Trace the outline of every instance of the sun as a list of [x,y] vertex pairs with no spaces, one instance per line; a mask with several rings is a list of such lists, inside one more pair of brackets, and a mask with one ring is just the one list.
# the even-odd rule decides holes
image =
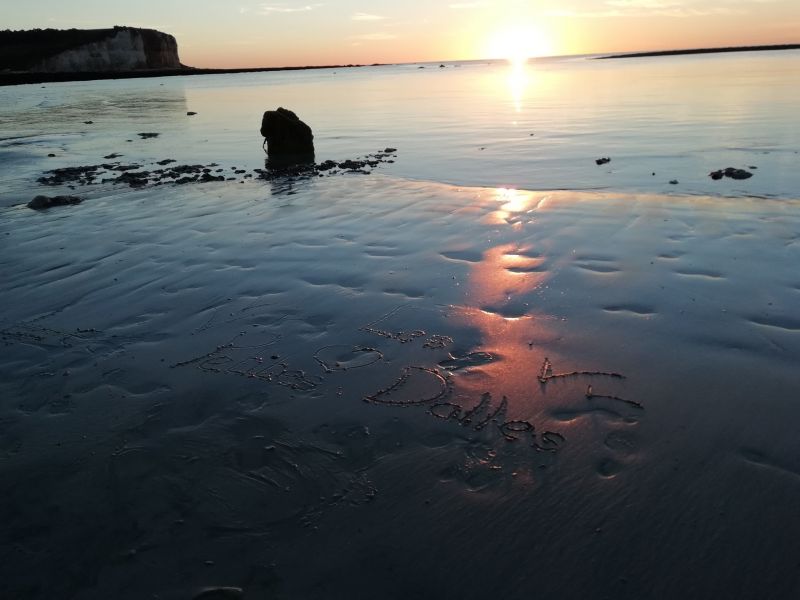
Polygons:
[[513,25],[498,30],[490,36],[487,45],[487,58],[498,59],[505,59],[515,65],[522,65],[530,58],[552,55],[552,45],[549,37],[537,28],[531,25]]

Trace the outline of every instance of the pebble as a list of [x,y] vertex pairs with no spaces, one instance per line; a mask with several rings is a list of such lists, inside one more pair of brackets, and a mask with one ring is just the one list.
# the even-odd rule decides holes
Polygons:
[[194,596],[192,600],[241,600],[244,596],[243,589],[236,587],[219,587],[215,588],[207,588]]

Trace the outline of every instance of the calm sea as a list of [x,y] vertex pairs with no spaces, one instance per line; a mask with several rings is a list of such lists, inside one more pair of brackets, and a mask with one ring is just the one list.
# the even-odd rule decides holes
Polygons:
[[[386,175],[467,186],[514,187],[537,190],[576,189],[796,197],[800,188],[800,118],[800,51],[608,60],[586,58],[542,59],[517,68],[502,62],[472,62],[321,70],[48,84],[0,88],[0,174],[7,187],[1,198],[6,205],[47,167],[97,163],[111,145],[129,160],[173,158],[181,162],[223,162],[249,169],[264,166],[259,127],[262,111],[282,106],[292,109],[315,130],[318,160],[353,158],[388,147],[398,148],[398,162],[381,168]],[[728,166],[759,169],[748,181],[711,181],[708,172]],[[159,132],[159,139],[141,141],[138,132]],[[610,164],[598,168],[595,158],[610,156]]]

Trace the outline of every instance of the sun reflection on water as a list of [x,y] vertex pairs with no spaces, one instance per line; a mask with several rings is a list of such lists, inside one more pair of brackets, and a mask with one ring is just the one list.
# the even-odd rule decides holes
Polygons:
[[510,61],[510,71],[507,79],[508,87],[514,108],[517,113],[522,112],[523,104],[532,81],[532,71],[529,66],[527,59],[516,59]]

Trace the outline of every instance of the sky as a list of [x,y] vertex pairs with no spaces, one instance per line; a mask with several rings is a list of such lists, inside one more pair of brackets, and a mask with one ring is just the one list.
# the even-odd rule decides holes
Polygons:
[[394,0],[282,1],[212,0],[128,0],[123,2],[94,0],[0,0],[0,29],[59,28],[99,28],[120,25],[154,28],[176,36],[182,62],[190,66],[223,68],[351,64],[461,60],[744,45],[800,43],[800,0]]

